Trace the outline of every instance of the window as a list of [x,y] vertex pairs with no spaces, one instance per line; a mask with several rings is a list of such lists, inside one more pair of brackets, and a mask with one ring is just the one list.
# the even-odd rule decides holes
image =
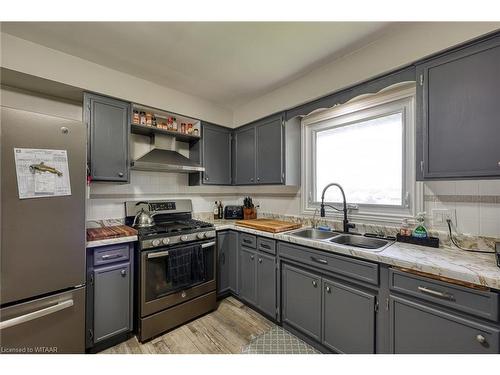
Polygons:
[[[416,198],[414,141],[414,84],[407,84],[402,88],[391,88],[378,93],[305,117],[302,122],[303,130],[303,168],[302,185],[304,189],[303,200],[303,212],[312,214],[319,205],[323,189],[328,183],[337,182],[344,188],[346,199],[351,208],[350,216],[361,220],[365,219],[399,223],[402,217],[414,216],[416,206],[422,203]],[[340,192],[336,187],[332,187],[325,192],[325,202],[335,205],[343,201]],[[326,211],[330,217],[338,215],[334,210]]]

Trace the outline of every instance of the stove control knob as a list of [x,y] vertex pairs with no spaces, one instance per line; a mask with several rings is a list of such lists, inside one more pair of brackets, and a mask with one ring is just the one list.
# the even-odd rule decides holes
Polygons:
[[188,236],[186,235],[181,235],[180,237],[180,241],[184,242],[188,240]]
[[205,233],[198,233],[197,236],[198,239],[201,239],[205,238]]
[[170,238],[164,238],[163,237],[162,242],[164,245],[168,245],[170,241]]
[[205,238],[209,238],[210,233],[209,232],[205,232],[204,235]]
[[160,244],[160,240],[158,239],[156,239],[152,241],[152,245],[155,246],[161,245]]

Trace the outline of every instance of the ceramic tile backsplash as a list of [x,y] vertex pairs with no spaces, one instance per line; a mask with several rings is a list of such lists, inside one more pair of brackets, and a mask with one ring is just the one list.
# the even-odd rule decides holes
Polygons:
[[475,180],[471,181],[435,181],[425,182],[424,187],[425,199],[424,197],[425,210],[429,218],[432,218],[432,209],[448,209],[455,210],[456,214],[456,228],[461,233],[474,236],[500,237],[500,180]]

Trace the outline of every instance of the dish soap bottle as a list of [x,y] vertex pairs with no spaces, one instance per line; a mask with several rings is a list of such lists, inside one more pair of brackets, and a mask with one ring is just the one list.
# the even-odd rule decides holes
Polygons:
[[413,231],[412,236],[416,238],[426,238],[428,237],[428,233],[426,228],[424,224],[425,218],[425,212],[421,212],[417,214],[416,219],[417,224],[414,230]]
[[400,232],[399,230],[401,236],[410,236],[412,235],[412,231],[411,229],[407,218],[406,218],[404,219],[403,220],[400,228]]
[[213,212],[213,216],[214,220],[217,220],[219,217],[219,208],[218,203],[216,200],[214,205]]

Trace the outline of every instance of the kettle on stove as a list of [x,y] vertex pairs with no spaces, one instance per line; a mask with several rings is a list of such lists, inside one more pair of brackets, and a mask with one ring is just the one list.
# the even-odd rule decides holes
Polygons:
[[142,208],[140,212],[137,213],[134,219],[132,226],[138,228],[142,228],[151,227],[155,225],[155,223],[153,217],[149,212],[144,210],[144,208]]

